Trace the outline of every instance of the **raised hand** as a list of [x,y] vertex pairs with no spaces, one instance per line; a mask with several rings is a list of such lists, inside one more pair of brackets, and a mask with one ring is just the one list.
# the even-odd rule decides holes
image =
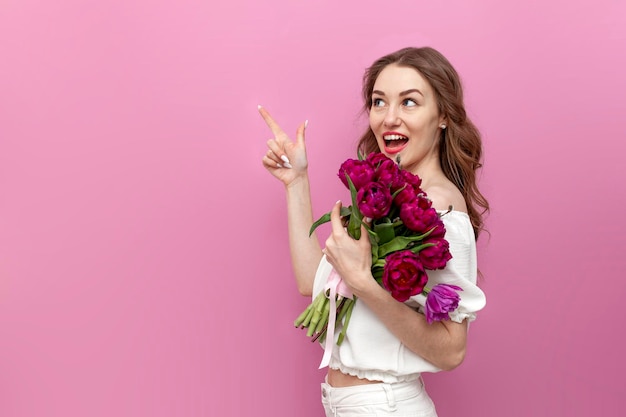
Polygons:
[[286,186],[288,186],[295,180],[306,175],[308,164],[304,139],[304,135],[307,122],[300,125],[297,130],[295,143],[288,136],[273,119],[265,108],[259,106],[259,112],[275,136],[267,141],[267,145],[269,149],[263,158],[262,162],[266,169]]

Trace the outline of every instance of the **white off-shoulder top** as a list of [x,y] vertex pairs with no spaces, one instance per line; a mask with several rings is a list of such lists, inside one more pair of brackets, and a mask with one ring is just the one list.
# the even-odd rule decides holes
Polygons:
[[[357,377],[389,383],[410,381],[418,378],[422,372],[438,372],[440,369],[406,348],[386,327],[368,307],[365,303],[356,301],[345,337],[340,347],[334,342],[329,367]],[[476,245],[474,232],[468,215],[463,212],[451,211],[442,216],[446,231],[445,239],[449,242],[452,258],[443,270],[427,270],[429,288],[440,283],[452,284],[461,287],[459,307],[450,314],[451,320],[459,323],[466,319],[472,322],[476,317],[476,312],[485,307],[486,297],[482,290],[476,285],[477,273]],[[332,268],[324,256],[319,265],[315,278],[312,299],[322,291]],[[426,297],[420,294],[407,299],[406,304],[422,312]],[[337,326],[335,340],[339,333],[341,326]]]

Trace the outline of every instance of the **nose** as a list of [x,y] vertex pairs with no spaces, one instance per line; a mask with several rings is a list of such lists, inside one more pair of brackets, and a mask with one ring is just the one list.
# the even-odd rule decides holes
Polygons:
[[400,124],[400,120],[398,112],[395,106],[389,106],[385,115],[384,121],[384,125],[389,127],[392,126],[396,126]]

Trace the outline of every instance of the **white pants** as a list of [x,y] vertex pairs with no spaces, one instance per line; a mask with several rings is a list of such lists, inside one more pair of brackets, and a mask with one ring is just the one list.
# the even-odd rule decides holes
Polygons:
[[409,382],[389,384],[383,383],[361,385],[346,387],[332,387],[326,383],[321,383],[322,403],[327,417],[350,417],[357,416],[361,417],[386,416],[419,417],[437,417],[434,405],[424,388],[422,378]]

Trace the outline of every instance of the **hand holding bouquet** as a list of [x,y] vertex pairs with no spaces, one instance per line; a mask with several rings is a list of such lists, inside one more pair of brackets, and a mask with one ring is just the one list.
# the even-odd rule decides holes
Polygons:
[[[348,235],[359,240],[361,233],[361,225],[365,225],[371,245],[372,259],[371,273],[375,280],[397,300],[403,302],[420,293],[427,295],[424,311],[428,322],[449,319],[448,313],[458,308],[460,287],[440,283],[431,289],[425,287],[428,280],[426,270],[443,269],[451,256],[448,243],[445,239],[445,228],[438,212],[432,207],[432,203],[420,187],[421,178],[401,168],[392,160],[381,153],[373,153],[364,158],[360,156],[358,160],[348,159],[340,166],[338,177],[350,191],[352,204],[341,208],[341,216],[347,226]],[[345,321],[336,344],[342,344],[356,299],[347,288],[342,288],[341,279],[333,269],[326,287],[294,322],[295,327],[307,328],[307,335],[314,341],[328,333],[333,335],[336,324]],[[326,213],[311,226],[310,234],[320,225],[330,221],[330,213]],[[368,223],[362,221],[366,217],[372,220]]]

